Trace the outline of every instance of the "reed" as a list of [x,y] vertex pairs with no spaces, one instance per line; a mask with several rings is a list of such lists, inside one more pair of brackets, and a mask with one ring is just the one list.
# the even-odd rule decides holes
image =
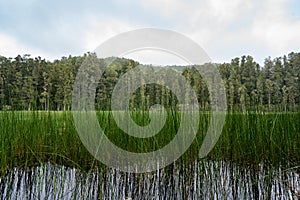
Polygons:
[[[76,131],[74,125],[73,117],[71,112],[45,111],[2,111],[0,114],[0,120],[1,124],[0,131],[0,165],[2,172],[15,167],[19,168],[39,165],[46,162],[79,168],[80,169],[91,169],[94,165],[104,167],[93,158],[82,144]],[[211,160],[223,160],[235,163],[245,167],[253,166],[257,166],[261,163],[273,165],[286,165],[299,168],[300,164],[300,113],[292,112],[264,113],[246,112],[248,113],[227,113],[225,126],[217,144],[206,159]],[[150,152],[159,149],[170,142],[175,136],[181,121],[179,112],[175,111],[167,111],[168,115],[166,123],[159,133],[153,137],[144,139],[136,138],[128,135],[118,128],[116,123],[113,118],[112,113],[108,111],[99,111],[97,114],[100,125],[109,139],[118,146],[128,151],[135,152]],[[210,119],[209,113],[200,113],[200,124],[196,138],[189,149],[185,153],[178,162],[189,162],[197,159],[198,153],[207,130]],[[132,117],[137,124],[144,125],[150,124],[149,115],[146,111],[137,111],[132,113]]]

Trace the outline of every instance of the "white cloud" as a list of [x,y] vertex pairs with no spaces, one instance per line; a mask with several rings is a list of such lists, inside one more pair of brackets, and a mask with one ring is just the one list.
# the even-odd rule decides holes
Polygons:
[[[139,1],[127,1],[131,6],[126,6],[125,11],[117,12],[109,10],[114,4],[96,3],[91,10],[86,6],[85,11],[81,12],[77,9],[80,14],[76,15],[72,13],[57,11],[53,9],[44,13],[35,13],[34,18],[27,18],[33,21],[24,27],[15,26],[10,34],[4,32],[0,37],[0,55],[13,55],[25,53],[40,53],[40,55],[50,55],[58,57],[60,53],[78,54],[93,50],[100,44],[111,37],[120,33],[138,28],[148,27],[150,23],[154,27],[167,28],[184,34],[194,40],[204,48],[214,61],[220,62],[224,61],[228,62],[231,58],[245,54],[253,55],[260,63],[268,56],[278,56],[294,51],[299,51],[300,43],[300,18],[292,18],[291,11],[288,7],[289,0],[233,0],[229,1],[217,0],[189,0],[185,1],[179,0],[147,0]],[[40,20],[35,21],[36,17],[45,14]],[[39,30],[39,37],[32,36]],[[26,43],[20,44],[18,42],[26,39]],[[125,17],[126,13],[130,13],[130,17]],[[0,25],[11,18],[0,22]],[[74,7],[79,6],[75,2]],[[140,18],[134,22],[134,18]],[[132,6],[135,10],[130,10]],[[140,9],[140,12],[134,12]]]
[[[230,61],[228,57],[240,56],[234,52],[230,55],[227,53],[233,49],[237,49],[236,45],[244,45],[245,43],[241,44],[240,42],[247,37],[249,27],[244,24],[248,19],[255,10],[256,3],[255,1],[233,0],[231,1],[215,0],[189,1],[171,0],[147,0],[143,2],[145,7],[153,8],[170,19],[178,20],[173,28],[177,31],[182,33],[194,40],[203,47],[212,58],[213,60],[218,61],[222,60]],[[253,40],[249,43],[253,44]]]
[[[90,52],[94,51],[97,47],[107,40],[118,34],[140,28],[145,28],[145,26],[132,24],[125,21],[113,19],[107,20],[100,20],[94,17],[90,17],[89,24],[90,22],[90,26],[89,30],[85,31],[84,38],[85,44],[84,48],[86,52]],[[157,50],[141,50],[134,51],[121,56],[127,58],[136,60],[143,64],[165,65],[176,64],[180,63],[181,64],[187,64],[186,62],[175,56],[166,52]],[[117,48],[119,47],[114,47]]]
[[299,51],[300,43],[300,20],[291,19],[288,6],[289,0],[267,0],[261,1],[257,0],[253,1],[237,0],[228,1],[218,0],[187,1],[173,0],[146,0],[142,2],[144,6],[155,9],[167,18],[177,20],[173,28],[178,31],[190,37],[201,45],[215,61],[219,62],[224,61],[229,62],[231,58],[245,54],[251,54],[261,65],[267,56],[280,56],[291,51]]
[[173,65],[175,64],[180,65],[187,65],[191,64],[176,55],[169,52],[157,49],[153,50],[146,49],[148,50],[142,50],[131,52],[130,53],[125,55],[124,57],[135,60],[137,60],[142,64],[151,64],[157,66],[162,65],[160,66]]
[[300,44],[300,21],[295,21],[291,20],[287,11],[286,5],[287,1],[285,0],[271,0],[273,1],[268,0],[264,5],[263,9],[256,17],[255,22],[252,27],[252,32],[256,39],[263,43],[270,53],[271,54],[280,54],[287,53],[294,50],[299,50]]
[[9,57],[13,57],[13,58],[19,55],[29,54],[33,56],[38,56],[45,57],[49,59],[53,59],[53,57],[44,53],[33,48],[31,48],[18,42],[16,39],[5,34],[1,34],[0,32],[0,55],[2,56]]
[[126,21],[116,19],[112,18],[110,19],[100,20],[96,17],[90,16],[89,19],[90,28],[89,29],[84,31],[84,44],[83,48],[87,53],[87,51],[91,52],[93,51],[101,44],[105,41],[116,35],[126,31],[129,31],[134,29],[144,27],[132,24]]
[[[153,8],[161,14],[174,19],[180,18],[182,23],[183,22],[188,25],[187,29],[194,24],[198,26],[200,21],[204,27],[212,25],[219,23],[229,22],[237,20],[237,16],[238,17],[246,11],[253,7],[253,1],[235,0],[228,1],[218,0],[185,1],[177,0],[145,0],[141,3],[147,8]],[[213,24],[207,23],[208,22],[213,22]]]
[[20,47],[21,46],[17,45],[16,41],[12,38],[6,35],[2,34],[0,34],[0,55],[5,56],[10,56],[15,55],[17,54],[15,53],[20,51]]
[[182,1],[174,0],[142,0],[144,1],[139,1],[145,8],[150,9],[155,9],[153,10],[158,11],[162,14],[168,17],[174,17],[172,16],[176,13],[179,14],[183,14],[177,12],[181,10],[183,11],[187,10],[190,6]]

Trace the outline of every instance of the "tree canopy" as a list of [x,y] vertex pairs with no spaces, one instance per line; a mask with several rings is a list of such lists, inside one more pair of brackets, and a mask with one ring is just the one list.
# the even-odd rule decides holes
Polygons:
[[[81,56],[70,56],[55,60],[51,62],[39,57],[31,58],[30,55],[18,56],[14,58],[7,58],[0,55],[0,109],[27,110],[70,110],[72,102],[72,94],[74,81],[79,68],[88,56],[95,56],[95,54],[88,53]],[[299,109],[300,101],[300,53],[292,53],[285,56],[272,59],[270,57],[266,58],[263,66],[259,66],[250,55],[232,59],[230,63],[216,64],[223,80],[226,90],[228,109],[233,110],[295,110]],[[110,63],[103,75],[97,82],[98,87],[96,91],[95,108],[102,110],[109,110],[111,94],[118,80],[123,74],[140,65],[137,61],[123,58],[95,58],[103,65]],[[162,80],[156,84],[146,84],[137,89],[132,95],[130,102],[130,108],[149,109],[150,106],[156,104],[162,104],[167,107],[178,107],[177,99],[170,89],[162,85],[164,80]],[[208,110],[211,101],[209,93],[205,82],[197,71],[195,66],[171,66],[162,70],[176,70],[188,80],[197,95],[200,109]],[[179,83],[174,80],[175,85]]]

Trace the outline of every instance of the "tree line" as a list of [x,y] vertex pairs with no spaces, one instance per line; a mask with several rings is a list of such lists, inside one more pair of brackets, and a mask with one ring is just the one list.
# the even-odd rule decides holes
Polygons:
[[[128,73],[131,69],[141,66],[138,62],[130,59],[120,58],[97,58],[95,54],[91,53],[87,53],[82,56],[75,56],[63,57],[54,61],[50,61],[37,57],[33,58],[28,55],[18,56],[14,58],[7,58],[0,55],[0,110],[71,110],[73,85],[78,71],[80,67],[87,58],[93,57],[99,65],[109,65],[98,82],[95,97],[95,108],[101,110],[109,110],[111,105],[111,98],[112,92],[116,84],[122,75]],[[278,57],[274,59],[266,58],[262,67],[250,56],[244,56],[232,59],[230,63],[216,64],[223,80],[226,91],[228,110],[264,110],[268,111],[281,110],[298,110],[300,106],[300,53],[292,53],[286,56]],[[167,107],[171,107],[178,108],[178,102],[176,97],[169,88],[163,86],[163,80],[155,84],[146,84],[142,85],[131,95],[130,106],[133,110],[134,108],[147,109],[152,105],[157,104],[162,104]],[[202,66],[173,66],[162,68],[162,70],[177,70],[180,74],[184,76],[196,93],[201,110],[209,110],[211,99],[205,82],[201,76],[197,71],[197,68]],[[173,84],[178,84],[175,79]]]

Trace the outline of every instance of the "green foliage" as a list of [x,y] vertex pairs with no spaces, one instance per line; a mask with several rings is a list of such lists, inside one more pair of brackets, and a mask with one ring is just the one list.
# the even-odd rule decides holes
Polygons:
[[[92,168],[96,165],[100,165],[86,149],[81,142],[74,126],[72,114],[70,111],[2,111],[0,114],[0,168],[5,171],[14,167],[27,167],[36,165],[47,162],[84,169]],[[267,164],[278,165],[299,166],[300,154],[300,140],[299,136],[300,124],[300,114],[288,112],[274,113],[239,113],[229,113],[226,119],[226,123],[220,138],[217,144],[209,155],[207,159],[214,160],[226,160],[243,166],[256,165],[262,163]],[[175,136],[181,121],[179,111],[167,111],[168,115],[167,121],[162,130],[153,137],[142,139],[132,137],[122,132],[116,124],[110,111],[101,111],[97,113],[100,126],[104,130],[106,135],[113,143],[127,151],[136,152],[150,152],[161,148],[169,143]],[[198,158],[198,153],[207,130],[210,120],[210,114],[207,112],[200,112],[200,126],[195,139],[191,146],[185,153],[181,159],[181,161],[189,163]],[[135,111],[131,113],[133,119],[137,124],[146,125],[149,123],[149,113],[140,111]]]
[[[69,56],[50,62],[40,58],[30,58],[29,55],[19,56],[13,59],[11,58],[0,57],[0,109],[3,110],[9,108],[16,110],[70,110],[71,106],[73,85],[78,69],[87,57],[94,57],[93,65],[97,64],[104,67],[108,65],[100,80],[96,80],[98,86],[96,91],[95,106],[98,110],[110,110],[110,98],[115,85],[121,76],[135,67],[139,67],[139,63],[135,61],[123,58],[114,58],[98,59],[95,54],[89,54],[82,56],[75,57]],[[298,110],[300,102],[300,53],[290,53],[288,56],[280,57],[273,60],[270,57],[266,59],[263,67],[258,65],[251,56],[244,56],[232,60],[231,63],[225,63],[217,65],[225,86],[229,110],[256,110],[277,111]],[[148,110],[151,105],[159,103],[172,108],[177,107],[176,98],[168,88],[162,85],[164,80],[159,80],[161,81],[151,85],[142,85],[132,96],[130,106],[136,109]],[[170,66],[167,68],[154,67],[154,70],[174,70],[183,75],[190,83],[197,95],[199,104],[201,110],[209,110],[211,99],[205,82],[195,68],[200,66]],[[174,80],[175,87],[179,87],[178,83]]]

